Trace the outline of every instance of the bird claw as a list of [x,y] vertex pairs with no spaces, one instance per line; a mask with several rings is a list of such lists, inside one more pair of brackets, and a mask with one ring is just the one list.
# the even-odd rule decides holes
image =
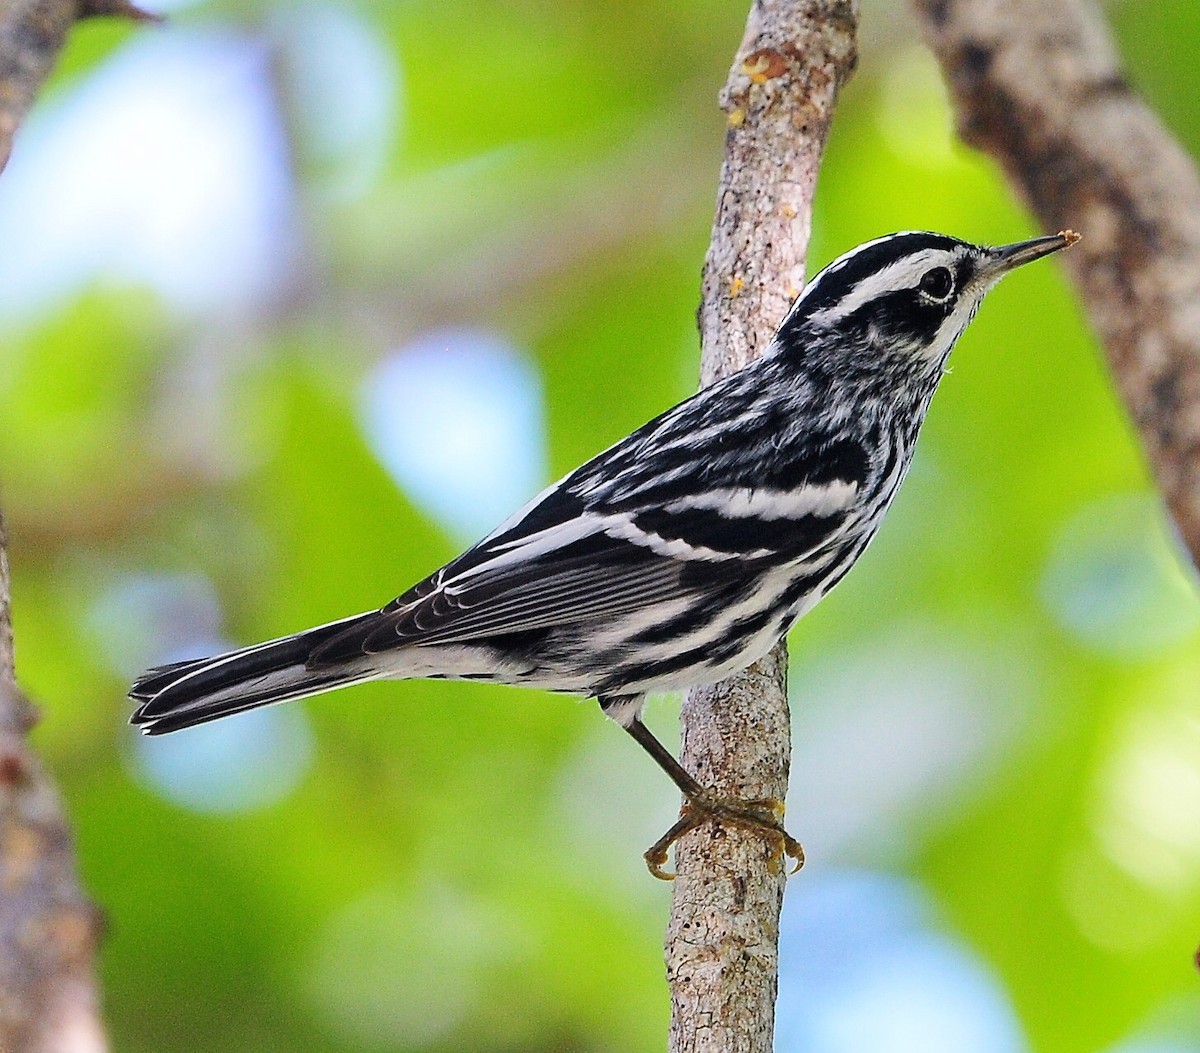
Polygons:
[[755,831],[766,836],[771,842],[770,864],[776,867],[786,858],[795,860],[795,865],[788,872],[794,874],[804,865],[805,857],[802,845],[787,833],[782,824],[784,809],[783,801],[773,798],[744,801],[722,799],[706,796],[686,799],[680,817],[672,826],[644,855],[647,866],[653,876],[666,881],[674,880],[677,874],[663,869],[668,859],[671,846],[686,834],[708,820]]

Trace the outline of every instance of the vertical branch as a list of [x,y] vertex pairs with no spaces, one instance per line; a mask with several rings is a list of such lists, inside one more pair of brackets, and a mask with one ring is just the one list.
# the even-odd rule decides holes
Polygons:
[[[839,88],[855,68],[858,0],[754,0],[743,39],[721,98],[728,125],[712,240],[704,270],[699,322],[702,340],[702,382],[707,384],[747,363],[766,349],[775,329],[802,285],[816,180]],[[772,1048],[778,960],[778,923],[786,876],[761,836],[705,823],[677,845],[677,876],[666,942],[666,961],[672,1001],[670,1050],[768,1053]],[[684,764],[703,783],[730,797],[785,799],[790,755],[785,646],[780,645],[766,659],[726,682],[688,693],[682,711]]]
[[100,930],[99,915],[83,895],[75,874],[71,836],[52,781],[27,745],[26,737],[36,721],[36,712],[15,686],[6,534],[0,517],[0,1049],[14,1053],[100,1053],[106,1046],[101,1026],[92,965]]
[[[25,741],[36,720],[36,711],[16,688],[6,532],[0,513],[0,1049],[6,1053],[97,1053],[106,1048],[92,968],[100,931],[99,915],[83,894],[76,876],[71,835],[52,781]],[[148,17],[124,0],[5,0],[0,6],[0,170],[11,155],[14,134],[51,70],[74,21],[94,14],[116,14],[139,19]]]
[[1048,231],[1071,226],[1085,235],[1078,248],[1064,258],[1064,266],[1078,287],[1090,321],[1104,344],[1117,387],[1137,427],[1159,487],[1195,563],[1200,567],[1200,177],[1192,160],[1124,80],[1098,10],[1080,0],[914,0],[915,12],[951,88],[962,138],[994,155]]

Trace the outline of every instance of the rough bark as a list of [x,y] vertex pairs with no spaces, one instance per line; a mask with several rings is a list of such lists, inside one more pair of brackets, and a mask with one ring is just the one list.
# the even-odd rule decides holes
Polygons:
[[25,739],[36,720],[35,710],[19,692],[13,679],[13,646],[6,538],[0,518],[0,1050],[13,1053],[94,1053],[105,1048],[93,975],[93,960],[100,931],[99,915],[82,893],[75,870],[70,832],[52,782]]
[[1084,239],[1062,262],[1079,289],[1089,320],[1103,343],[1118,388],[1137,427],[1159,487],[1195,563],[1200,567],[1200,180],[1192,160],[1124,80],[1098,10],[1080,0],[914,0],[924,35],[940,62],[954,98],[961,137],[995,156],[1048,231],[1072,226]]
[[[36,721],[36,711],[16,688],[6,534],[0,514],[0,1049],[6,1053],[93,1053],[106,1049],[92,967],[101,928],[99,914],[84,895],[76,876],[70,832],[52,780],[30,749],[26,737]],[[53,66],[73,21],[95,14],[116,14],[139,18],[147,17],[122,0],[0,0],[0,169],[9,159],[15,132]]]
[[[704,270],[700,320],[703,384],[746,364],[763,351],[803,281],[815,184],[838,91],[855,66],[858,0],[758,0],[752,5],[746,32],[720,100],[728,125],[712,240]],[[672,1002],[671,1053],[772,1050],[777,981],[779,916],[787,874],[760,835],[704,824],[678,842],[673,904],[666,942],[666,962]],[[761,662],[722,684],[688,693],[682,709],[682,761],[700,782],[732,797],[785,799],[790,756],[790,734],[786,687],[786,649],[781,645]]]

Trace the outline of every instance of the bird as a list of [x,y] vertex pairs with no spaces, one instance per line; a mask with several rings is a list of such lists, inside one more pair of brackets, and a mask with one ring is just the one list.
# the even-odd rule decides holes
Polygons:
[[651,872],[662,878],[669,848],[682,834],[705,820],[756,829],[799,867],[804,851],[783,827],[780,802],[723,799],[700,784],[647,728],[641,716],[646,695],[719,681],[759,660],[842,579],[873,539],[912,462],[916,440],[953,348],[993,286],[1014,269],[1073,245],[1080,235],[1068,230],[994,248],[927,231],[893,233],[856,247],[820,270],[795,299],[763,355],[651,420],[538,494],[482,540],[380,608],[228,653],[151,668],[128,691],[137,706],[130,723],[155,736],[256,708],[372,680],[425,678],[498,682],[590,697],[647,752],[684,795],[680,820],[645,855]]

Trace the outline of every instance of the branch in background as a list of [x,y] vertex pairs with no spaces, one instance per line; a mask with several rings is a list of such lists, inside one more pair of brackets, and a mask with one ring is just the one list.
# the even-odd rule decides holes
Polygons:
[[1115,381],[1138,428],[1158,485],[1196,565],[1200,567],[1200,180],[1191,159],[1123,79],[1098,11],[1079,0],[914,0],[924,34],[940,62],[954,98],[962,139],[993,154],[1049,232],[1069,226],[1083,233],[1082,243],[1062,260],[1081,293],[1089,319],[1104,345]]
[[[705,267],[699,321],[702,339],[702,380],[706,384],[740,367],[764,350],[803,282],[815,184],[838,92],[856,63],[857,0],[756,0],[721,101],[729,123],[712,239]],[[666,944],[666,962],[672,1002],[670,1050],[769,1053],[773,1047],[774,1006],[778,983],[778,926],[786,875],[760,835],[705,824],[686,836],[677,845],[677,876]],[[727,682],[688,693],[682,711],[684,765],[704,784],[727,796],[785,799],[791,749],[784,644],[765,659]]]
[[13,137],[19,124],[32,105],[37,92],[49,74],[71,26],[79,15],[76,0],[9,0],[0,19],[0,170],[5,166],[11,153]]
[[106,1048],[101,1026],[92,966],[101,927],[98,913],[82,893],[75,872],[71,836],[53,783],[25,741],[37,718],[33,706],[19,693],[13,678],[13,645],[9,601],[9,583],[4,526],[0,519],[0,1049],[17,1053],[96,1053]]
[[[0,515],[0,1050],[10,1053],[96,1053],[106,1048],[92,966],[101,926],[97,912],[83,894],[75,873],[71,836],[53,783],[25,741],[37,715],[15,686],[7,539]],[[83,16],[112,13],[139,18],[147,17],[123,0],[8,0],[0,9],[0,169],[11,155],[14,134],[52,68],[72,24]]]

